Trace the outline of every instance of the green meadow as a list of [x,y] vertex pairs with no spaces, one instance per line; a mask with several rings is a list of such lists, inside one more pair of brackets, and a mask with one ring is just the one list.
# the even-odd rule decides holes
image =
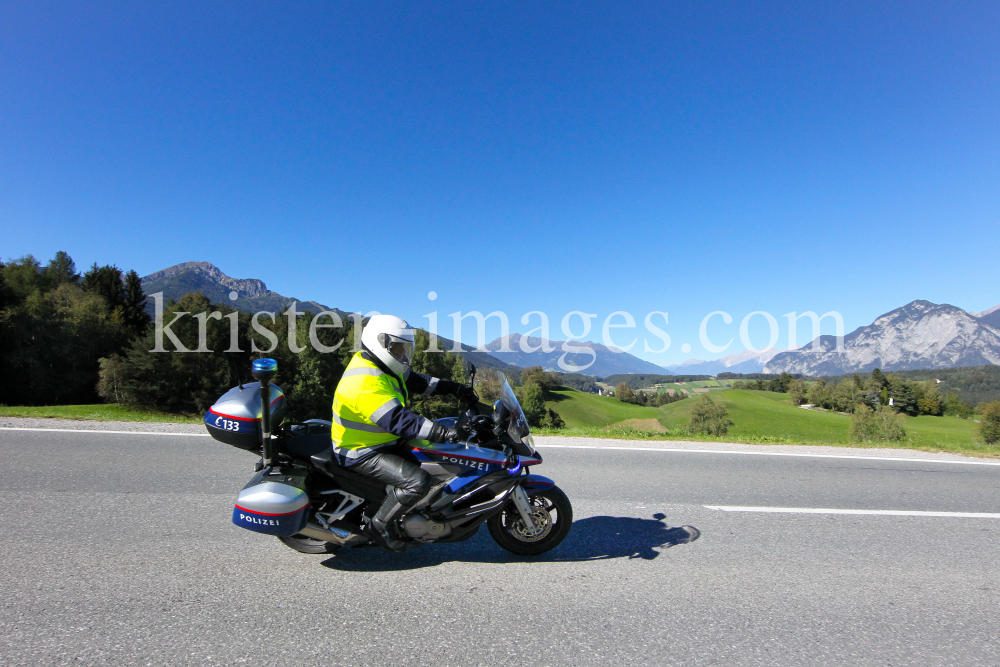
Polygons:
[[[858,446],[847,438],[851,417],[833,412],[806,410],[790,404],[787,394],[745,390],[714,390],[709,394],[713,400],[726,407],[733,424],[727,436],[716,438],[688,435],[685,428],[697,396],[660,407],[639,406],[620,402],[616,398],[599,396],[572,390],[553,391],[555,398],[545,405],[557,411],[566,423],[567,429],[539,433],[623,438],[715,440],[733,442]],[[907,436],[905,442],[885,444],[889,447],[902,447],[933,451],[948,451],[979,455],[1000,456],[1000,447],[983,445],[976,437],[975,422],[954,417],[901,417]],[[659,432],[642,424],[650,424],[653,419],[667,432]]]

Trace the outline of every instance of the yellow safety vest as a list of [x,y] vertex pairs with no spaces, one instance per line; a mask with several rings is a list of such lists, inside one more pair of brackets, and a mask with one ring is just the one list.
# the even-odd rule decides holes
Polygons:
[[376,425],[376,421],[398,405],[407,406],[408,392],[395,376],[384,372],[359,352],[354,355],[335,390],[331,432],[334,451],[350,460],[366,454],[367,450],[394,442],[398,437]]

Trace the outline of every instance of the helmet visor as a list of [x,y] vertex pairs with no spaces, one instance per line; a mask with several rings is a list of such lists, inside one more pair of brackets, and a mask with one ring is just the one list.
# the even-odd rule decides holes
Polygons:
[[387,349],[391,356],[404,365],[409,365],[413,358],[414,346],[413,342],[406,341],[392,340],[389,344]]

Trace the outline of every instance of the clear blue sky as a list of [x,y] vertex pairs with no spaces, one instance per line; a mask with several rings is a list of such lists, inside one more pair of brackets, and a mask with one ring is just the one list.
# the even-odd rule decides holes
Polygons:
[[[641,319],[651,310],[669,311],[672,345],[665,354],[634,353],[658,363],[713,357],[698,344],[698,324],[711,310],[729,311],[735,323],[712,330],[715,341],[737,338],[740,318],[759,309],[776,315],[786,344],[785,312],[838,310],[850,330],[918,297],[980,311],[1000,302],[997,267],[1000,227],[1000,3],[990,2],[435,2],[58,3],[33,1],[0,3],[0,253],[5,259],[31,253],[44,260],[63,248],[83,267],[95,261],[136,269],[141,276],[183,261],[211,261],[232,277],[261,277],[274,291],[352,310],[391,312],[425,325],[424,313],[504,310],[521,332],[520,315],[536,309],[550,313],[556,340],[560,318],[573,309],[599,314],[591,338],[600,338],[600,320],[617,309]],[[754,345],[764,346],[763,318],[755,319]]]

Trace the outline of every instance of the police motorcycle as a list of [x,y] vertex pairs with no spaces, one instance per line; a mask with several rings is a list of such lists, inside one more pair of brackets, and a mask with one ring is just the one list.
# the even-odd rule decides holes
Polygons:
[[[283,391],[271,382],[277,372],[277,361],[261,358],[252,363],[252,373],[259,385],[240,385],[225,393],[206,413],[204,423],[214,439],[259,455],[255,475],[238,494],[232,516],[234,525],[274,537],[298,552],[313,554],[332,553],[342,547],[376,546],[361,530],[377,511],[388,491],[385,486],[339,465],[333,455],[329,421],[315,419],[299,422],[284,421],[286,401]],[[429,543],[465,541],[473,536],[484,522],[497,545],[518,555],[538,555],[561,544],[572,526],[572,508],[568,497],[549,479],[528,471],[543,461],[536,450],[527,421],[506,377],[490,414],[479,414],[476,400],[460,416],[437,421],[468,435],[464,442],[436,443],[412,439],[407,446],[413,459],[433,477],[430,492],[396,521],[396,534],[410,547]],[[475,367],[470,364],[471,385],[475,377]]]

